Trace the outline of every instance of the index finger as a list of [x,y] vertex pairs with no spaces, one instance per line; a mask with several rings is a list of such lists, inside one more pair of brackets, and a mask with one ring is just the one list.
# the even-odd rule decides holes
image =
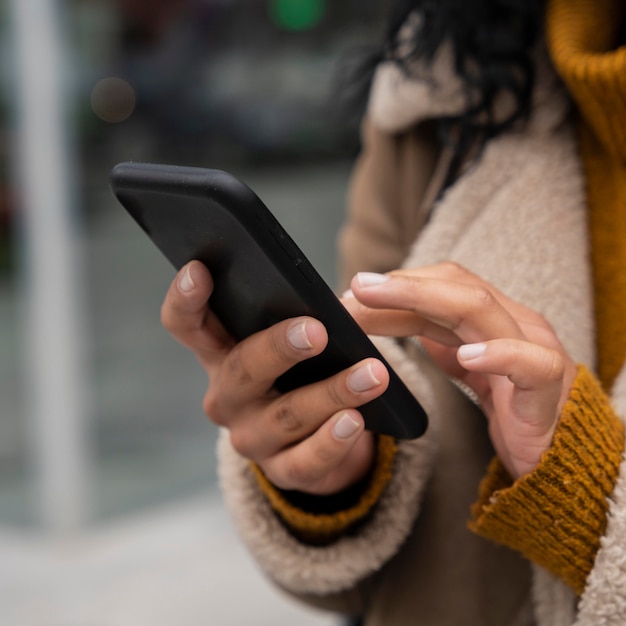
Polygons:
[[[377,309],[393,309],[409,311],[432,322],[438,326],[453,332],[462,341],[468,343],[500,338],[526,339],[525,335],[517,322],[490,290],[486,283],[465,283],[435,278],[426,278],[412,274],[405,275],[395,274],[382,275],[378,274],[360,273],[353,279],[351,287],[356,297],[366,306]],[[423,335],[437,341],[437,336],[425,324]]]
[[453,281],[466,284],[485,285],[500,304],[519,322],[530,324],[538,324],[538,314],[526,306],[508,296],[492,284],[488,283],[480,277],[458,263],[449,261],[417,268],[393,270],[392,275],[408,276],[412,275],[430,278]]

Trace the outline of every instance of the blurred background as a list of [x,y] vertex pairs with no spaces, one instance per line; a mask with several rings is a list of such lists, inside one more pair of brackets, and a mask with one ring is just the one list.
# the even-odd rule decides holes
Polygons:
[[142,626],[216,624],[335,624],[338,618],[309,612],[277,593],[263,578],[240,545],[223,510],[217,484],[214,449],[217,432],[200,410],[207,379],[192,357],[163,331],[158,310],[174,271],[112,198],[106,176],[118,161],[135,160],[213,167],[232,171],[256,190],[331,284],[335,281],[335,236],[343,217],[345,191],[352,162],[358,151],[357,116],[338,115],[344,78],[340,70],[381,37],[385,22],[385,3],[369,0],[6,0],[0,9],[0,623],[15,626]]

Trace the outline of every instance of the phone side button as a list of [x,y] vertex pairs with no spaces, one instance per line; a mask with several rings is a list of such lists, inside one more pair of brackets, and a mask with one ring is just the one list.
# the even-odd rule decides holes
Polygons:
[[309,282],[314,283],[318,282],[319,276],[313,268],[308,261],[301,259],[296,259],[296,266],[301,273]]
[[298,259],[301,254],[297,246],[290,240],[288,236],[281,232],[276,230],[271,230],[271,233],[282,248],[288,255],[292,259],[297,263]]

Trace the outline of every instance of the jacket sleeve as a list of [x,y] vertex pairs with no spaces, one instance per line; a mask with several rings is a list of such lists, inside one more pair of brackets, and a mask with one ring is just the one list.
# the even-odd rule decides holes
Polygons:
[[277,488],[267,479],[258,465],[251,463],[251,468],[259,484],[260,489],[268,500],[273,510],[294,536],[309,544],[322,546],[330,544],[344,533],[354,531],[374,509],[392,476],[397,452],[397,443],[392,437],[378,436],[375,461],[373,469],[365,480],[334,496],[310,496],[304,494],[285,492]]
[[[393,460],[393,473],[369,514],[362,519],[357,532],[345,532],[329,544],[322,546],[300,540],[276,512],[263,490],[258,478],[249,462],[237,454],[230,444],[228,433],[223,431],[219,444],[220,478],[226,505],[241,537],[260,566],[273,581],[293,594],[318,597],[317,605],[323,595],[331,598],[333,608],[337,608],[338,594],[345,591],[347,613],[354,610],[354,588],[377,570],[394,555],[409,533],[419,508],[421,496],[431,469],[435,448],[432,438],[428,433],[420,439],[398,443]],[[429,375],[409,359],[395,340],[375,338],[375,343],[413,393],[422,398],[431,394],[436,398]],[[427,396],[425,407],[429,411]]]
[[[616,626],[626,623],[626,459],[626,455],[622,455],[617,481],[608,501],[607,524],[591,571],[586,581],[585,589],[581,598],[576,626],[594,626],[598,624],[609,626]],[[623,368],[613,386],[611,398],[613,407],[623,422],[626,416],[626,368]]]
[[339,288],[346,289],[353,275],[359,271],[383,272],[399,268],[403,262],[420,226],[420,207],[427,196],[438,156],[434,131],[427,123],[401,134],[392,135],[379,131],[366,119],[362,127],[362,139],[363,149],[354,167],[348,197],[347,217],[338,239],[339,269]]

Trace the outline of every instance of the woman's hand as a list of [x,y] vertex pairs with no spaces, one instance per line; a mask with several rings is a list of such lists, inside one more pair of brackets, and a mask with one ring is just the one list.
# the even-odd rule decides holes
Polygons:
[[489,434],[499,457],[514,479],[528,473],[539,463],[541,456],[550,446],[559,417],[576,375],[576,366],[567,354],[547,321],[539,314],[505,296],[493,286],[456,264],[446,263],[424,268],[396,271],[386,275],[362,273],[353,278],[351,289],[354,298],[344,302],[357,321],[368,333],[395,336],[418,336],[433,359],[446,373],[468,385],[477,395],[488,421]]
[[240,454],[258,464],[271,482],[279,488],[298,490],[314,494],[328,494],[342,490],[364,477],[373,463],[374,447],[372,434],[364,430],[363,418],[356,408],[382,394],[388,384],[388,373],[383,364],[375,359],[368,359],[326,380],[280,395],[273,387],[275,380],[293,365],[322,352],[327,342],[327,335],[322,323],[307,317],[285,320],[236,344],[207,306],[213,285],[210,273],[201,263],[194,261],[183,268],[171,285],[162,307],[162,323],[174,337],[193,352],[208,374],[210,383],[202,406],[212,421],[230,430],[231,443]]

